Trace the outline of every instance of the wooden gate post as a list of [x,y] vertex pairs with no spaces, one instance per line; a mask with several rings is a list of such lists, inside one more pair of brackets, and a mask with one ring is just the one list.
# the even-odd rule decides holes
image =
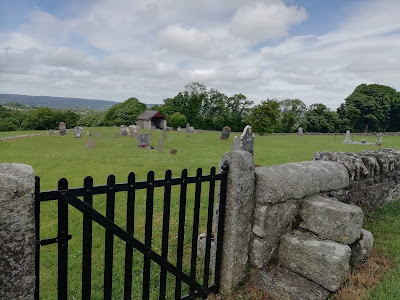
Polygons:
[[229,152],[224,154],[220,161],[220,169],[227,165],[229,168],[227,183],[225,215],[225,219],[222,249],[220,276],[220,291],[224,294],[231,294],[243,280],[247,274],[248,258],[253,216],[255,205],[254,194],[255,168],[252,154],[246,151],[239,150]]
[[32,167],[28,165],[8,163],[0,164],[0,299],[34,299],[35,283],[35,226],[34,203],[35,180]]

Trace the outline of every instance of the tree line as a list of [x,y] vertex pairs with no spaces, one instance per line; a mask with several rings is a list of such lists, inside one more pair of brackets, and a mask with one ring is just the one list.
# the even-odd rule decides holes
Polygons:
[[[361,84],[349,95],[335,112],[322,103],[316,103],[309,106],[299,99],[287,99],[279,101],[275,99],[262,100],[260,104],[256,105],[241,93],[228,96],[213,88],[209,89],[203,84],[198,82],[192,82],[185,85],[184,90],[172,98],[166,98],[162,104],[154,106],[150,109],[159,111],[168,119],[168,125],[174,128],[179,126],[184,127],[187,122],[196,128],[207,130],[220,130],[225,126],[229,126],[234,131],[242,131],[246,124],[250,124],[256,133],[265,134],[276,132],[288,133],[297,131],[298,127],[302,127],[305,132],[343,132],[349,129],[354,132],[379,131],[400,131],[400,93],[390,87],[377,84]],[[123,102],[115,105],[105,111],[98,111],[82,114],[67,110],[58,110],[46,108],[41,108],[25,112],[0,106],[0,131],[5,131],[21,129],[58,129],[58,123],[62,121],[66,123],[68,127],[81,126],[110,126],[129,125],[134,124],[138,116],[146,110],[146,105],[135,98],[130,98]]]

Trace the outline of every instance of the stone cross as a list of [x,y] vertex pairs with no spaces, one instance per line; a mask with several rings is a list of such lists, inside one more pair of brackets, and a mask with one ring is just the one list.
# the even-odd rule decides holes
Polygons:
[[304,128],[300,127],[298,129],[298,136],[301,137],[302,137],[303,133],[303,129]]
[[222,140],[226,140],[229,139],[231,131],[231,128],[229,126],[225,126],[222,130],[221,137],[220,139]]
[[129,130],[125,125],[121,125],[120,128],[120,135],[123,136],[128,136],[129,134]]
[[60,136],[65,136],[67,135],[66,124],[64,122],[60,122],[59,124],[59,128]]
[[86,142],[86,148],[96,148],[96,140],[94,139],[88,139]]
[[149,134],[139,134],[138,137],[138,147],[141,148],[146,148],[150,147],[150,143]]

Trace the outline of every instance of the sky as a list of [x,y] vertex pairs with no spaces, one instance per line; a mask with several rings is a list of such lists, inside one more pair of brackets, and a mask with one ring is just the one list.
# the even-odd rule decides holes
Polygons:
[[9,93],[111,100],[120,102],[134,96],[146,104],[161,104],[165,98],[173,97],[184,89],[184,85],[195,80],[230,96],[241,92],[256,104],[267,99],[300,99],[308,105],[322,103],[335,110],[360,83],[388,85],[400,91],[400,0],[162,0],[70,0],[66,1],[48,0],[0,0],[0,93]]

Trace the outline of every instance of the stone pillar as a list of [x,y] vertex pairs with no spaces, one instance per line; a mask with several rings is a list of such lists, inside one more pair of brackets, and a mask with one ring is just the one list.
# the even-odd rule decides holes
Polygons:
[[227,187],[226,208],[221,269],[221,277],[220,284],[221,292],[228,295],[234,292],[235,288],[242,282],[247,273],[250,240],[251,234],[253,214],[255,206],[254,195],[255,169],[253,157],[248,151],[232,151],[224,154],[220,161],[220,171],[223,165],[228,165],[229,169]]
[[34,200],[35,180],[33,170],[31,166],[20,164],[4,163],[0,165],[0,299],[34,299],[35,283],[35,227]]

